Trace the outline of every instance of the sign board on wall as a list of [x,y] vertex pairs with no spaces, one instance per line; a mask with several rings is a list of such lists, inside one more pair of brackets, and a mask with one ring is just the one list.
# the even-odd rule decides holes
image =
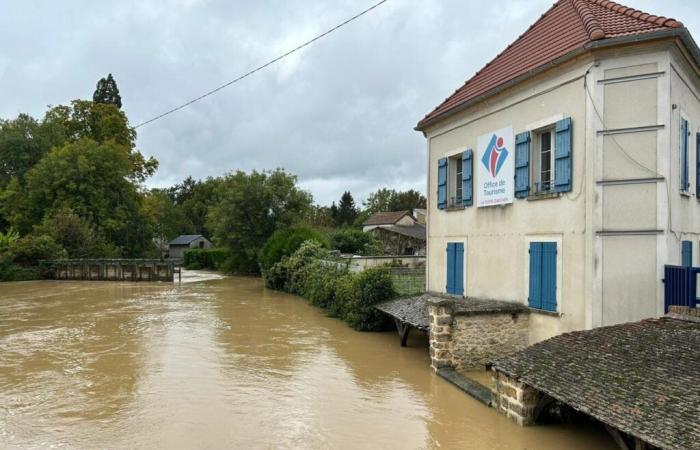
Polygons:
[[479,136],[477,144],[477,158],[476,163],[478,167],[477,186],[476,198],[478,207],[489,206],[512,203],[514,192],[514,161],[515,153],[513,127],[508,127]]

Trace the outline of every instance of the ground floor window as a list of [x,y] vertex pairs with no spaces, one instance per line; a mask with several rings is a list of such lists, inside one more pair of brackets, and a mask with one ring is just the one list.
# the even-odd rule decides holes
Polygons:
[[688,267],[692,266],[692,241],[681,241],[681,262],[682,266]]
[[556,312],[557,308],[556,295],[557,261],[557,242],[531,242],[529,249],[529,290],[528,305],[533,308]]
[[464,295],[464,243],[448,243],[446,250],[446,291],[448,294],[459,295]]

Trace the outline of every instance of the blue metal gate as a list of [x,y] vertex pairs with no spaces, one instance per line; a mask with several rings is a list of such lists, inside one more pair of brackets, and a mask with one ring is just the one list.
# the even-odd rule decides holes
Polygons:
[[688,266],[680,266],[666,265],[664,272],[664,310],[667,314],[670,306],[685,306],[695,308],[700,301],[697,296],[697,276],[700,272],[700,268]]

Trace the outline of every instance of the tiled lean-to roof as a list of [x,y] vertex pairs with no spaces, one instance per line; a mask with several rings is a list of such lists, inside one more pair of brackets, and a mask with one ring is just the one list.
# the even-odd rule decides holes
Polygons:
[[391,225],[395,224],[405,216],[409,216],[412,217],[410,211],[396,211],[394,212],[382,212],[376,213],[369,217],[363,224],[364,226],[381,225]]
[[638,35],[666,29],[683,28],[683,24],[676,20],[649,14],[606,0],[559,0],[524,33],[418,123],[417,129],[421,129],[465,104],[495,89],[508,82],[553,62],[596,41],[633,35]]
[[700,450],[700,321],[661,318],[564,334],[536,344],[511,356],[494,362],[493,367],[594,418],[662,449],[681,450]]

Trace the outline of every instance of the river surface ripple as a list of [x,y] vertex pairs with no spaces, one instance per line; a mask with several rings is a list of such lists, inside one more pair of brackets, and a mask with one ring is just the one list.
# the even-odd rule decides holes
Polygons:
[[150,283],[66,282],[47,281],[0,284],[0,448],[343,448],[400,449],[426,448],[501,449],[615,449],[608,437],[599,430],[558,426],[520,427],[472,399],[431,372],[424,336],[414,336],[408,348],[400,348],[395,333],[358,333],[306,303],[302,298],[264,289],[260,279],[189,275],[182,284]]

